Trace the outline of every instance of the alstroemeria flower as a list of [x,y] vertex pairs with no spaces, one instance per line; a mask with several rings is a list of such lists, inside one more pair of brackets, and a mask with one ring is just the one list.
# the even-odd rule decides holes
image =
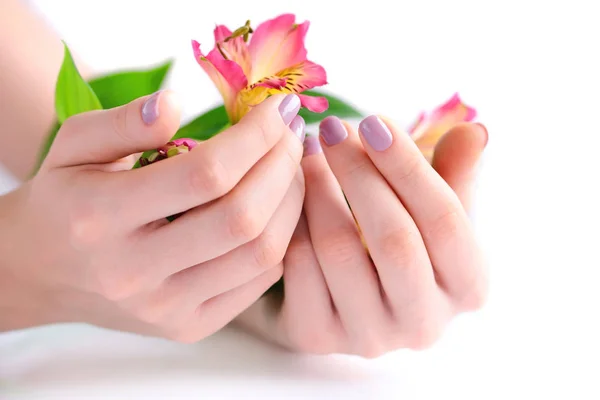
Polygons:
[[235,124],[248,112],[249,108],[260,103],[270,95],[278,93],[298,93],[300,98],[302,106],[314,112],[324,112],[328,107],[327,99],[320,97],[313,97],[300,94],[302,91],[327,84],[326,72],[323,67],[307,59],[307,51],[304,45],[305,36],[309,26],[308,21],[296,25],[294,14],[285,14],[261,24],[253,31],[249,22],[232,33],[225,25],[217,26],[214,31],[215,46],[206,56],[201,52],[199,42],[192,41],[193,50],[197,61],[217,87],[222,97],[231,123]]
[[193,149],[198,143],[192,139],[182,138],[184,139],[178,139],[171,141],[164,145],[154,150],[149,154],[140,158],[139,162],[142,167],[162,160],[168,158],[181,154],[186,153]]
[[431,162],[435,146],[443,135],[459,123],[472,121],[477,114],[475,109],[463,103],[458,93],[455,93],[447,102],[434,110],[431,114],[421,113],[415,123],[409,128],[409,132],[419,148],[426,158]]

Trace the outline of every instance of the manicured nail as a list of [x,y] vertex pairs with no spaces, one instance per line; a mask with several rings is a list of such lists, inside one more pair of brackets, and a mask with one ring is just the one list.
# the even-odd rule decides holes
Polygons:
[[282,101],[279,106],[279,111],[284,122],[287,125],[296,117],[300,109],[301,104],[300,100],[298,96],[294,94],[288,94]]
[[485,134],[484,147],[486,147],[489,139],[489,134],[487,128],[481,123],[477,122],[476,125],[480,126]]
[[320,124],[320,134],[324,141],[328,146],[333,146],[341,142],[347,138],[348,134],[345,128],[340,119],[334,116],[331,116],[324,119]]
[[141,113],[142,119],[145,123],[149,125],[153,123],[157,119],[159,115],[159,101],[160,95],[163,91],[158,91],[149,97],[145,102],[142,107]]
[[319,138],[316,136],[308,136],[305,138],[304,145],[304,155],[302,156],[309,156],[315,154],[321,153],[322,149]]
[[296,116],[291,122],[289,125],[289,127],[300,140],[302,142],[304,142],[305,136],[305,123],[304,119],[300,116]]
[[376,151],[383,151],[390,147],[392,143],[392,135],[390,131],[383,121],[379,117],[372,115],[361,121],[359,125],[359,131],[364,137],[369,145]]

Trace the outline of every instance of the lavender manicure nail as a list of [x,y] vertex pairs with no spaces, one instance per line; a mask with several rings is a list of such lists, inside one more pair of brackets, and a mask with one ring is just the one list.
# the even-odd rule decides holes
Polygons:
[[363,120],[359,125],[359,131],[364,137],[369,145],[376,151],[383,151],[391,146],[393,139],[392,135],[390,131],[380,118],[374,115],[371,115]]
[[304,145],[304,156],[309,156],[315,154],[321,153],[322,149],[319,138],[315,136],[308,136],[305,138]]
[[279,111],[283,120],[286,125],[289,125],[292,120],[296,117],[300,109],[301,105],[300,99],[297,95],[293,94],[288,94],[282,101],[279,106]]
[[141,112],[142,120],[148,125],[152,124],[158,118],[159,114],[159,97],[162,91],[159,91],[150,96],[143,105]]
[[301,142],[303,142],[305,137],[305,123],[304,119],[300,116],[296,116],[289,125],[290,130],[298,137]]
[[326,118],[321,122],[320,127],[320,134],[324,141],[328,146],[333,146],[341,142],[347,138],[348,134],[345,128],[340,119],[334,116],[331,116]]

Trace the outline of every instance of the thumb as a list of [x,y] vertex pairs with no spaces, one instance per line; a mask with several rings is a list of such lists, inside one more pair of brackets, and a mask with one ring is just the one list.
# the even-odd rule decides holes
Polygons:
[[476,168],[481,155],[488,141],[488,134],[486,129],[482,124],[474,123],[464,123],[454,127],[443,136],[436,146],[432,162],[432,166],[436,170],[455,192],[466,210],[470,210],[471,193],[474,185]]
[[152,95],[139,98],[125,105],[111,109],[93,111],[75,115],[64,122],[49,153],[45,164],[52,167],[70,166],[86,164],[109,163],[130,155],[161,146],[168,142],[177,131],[180,121],[180,107],[175,95],[169,91],[159,91]]

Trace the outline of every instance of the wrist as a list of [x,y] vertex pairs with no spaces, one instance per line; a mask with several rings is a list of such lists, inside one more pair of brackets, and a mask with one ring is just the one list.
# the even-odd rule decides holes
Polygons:
[[31,250],[24,240],[21,229],[19,208],[22,198],[21,190],[16,190],[8,194],[0,197],[0,332],[26,328],[55,322],[55,319],[48,309],[49,302],[46,290],[27,273],[26,261],[20,256]]

